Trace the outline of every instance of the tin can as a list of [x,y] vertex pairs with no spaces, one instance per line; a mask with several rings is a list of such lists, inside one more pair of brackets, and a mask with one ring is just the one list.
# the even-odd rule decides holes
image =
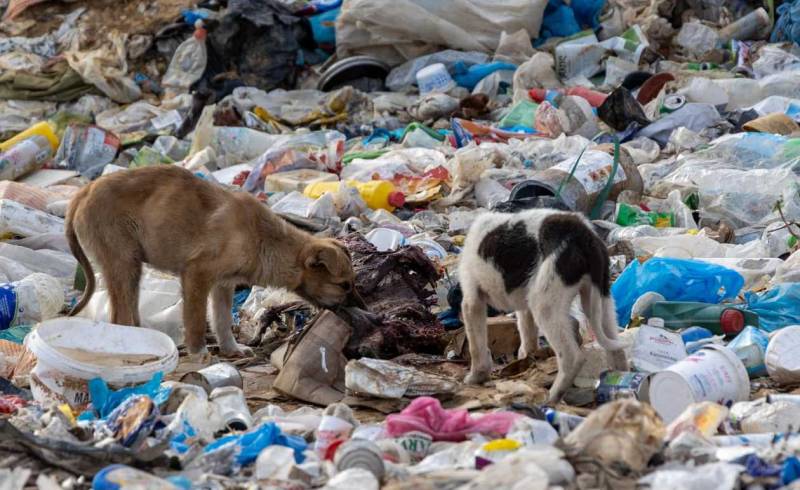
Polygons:
[[247,405],[244,393],[241,388],[234,386],[222,386],[224,387],[215,388],[211,394],[209,399],[220,407],[222,416],[226,426],[232,430],[243,431],[248,429],[252,426],[253,422],[252,416]]
[[353,468],[359,468],[367,470],[375,476],[378,481],[382,480],[385,474],[385,468],[380,447],[371,441],[365,440],[353,439],[342,443],[336,451],[334,458],[334,463],[338,471],[342,471]]
[[686,105],[687,101],[686,97],[682,95],[674,94],[665,97],[660,110],[661,113],[671,113],[681,108]]
[[218,363],[196,371],[190,372],[181,377],[180,382],[188,384],[200,386],[210,395],[213,390],[220,387],[233,386],[243,389],[243,380],[237,368],[229,363]]
[[604,371],[600,376],[595,393],[595,400],[598,405],[622,398],[634,398],[640,401],[648,402],[649,374],[640,372]]

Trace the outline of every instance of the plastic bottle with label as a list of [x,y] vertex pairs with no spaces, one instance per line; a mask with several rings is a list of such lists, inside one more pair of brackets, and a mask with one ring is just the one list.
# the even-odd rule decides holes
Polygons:
[[201,78],[206,67],[207,62],[206,31],[203,26],[202,21],[198,20],[195,24],[195,30],[193,36],[186,40],[178,47],[162,80],[162,84],[166,91],[166,98],[170,99],[179,94],[188,92],[190,87]]
[[540,103],[545,100],[554,101],[559,95],[572,96],[578,96],[588,101],[592,107],[599,107],[604,102],[608,95],[604,93],[583,87],[571,87],[563,89],[548,89],[534,88],[529,90],[529,95],[535,102]]
[[41,273],[34,273],[21,280],[10,283],[0,284],[0,330],[4,330],[16,325],[36,323],[57,316],[64,305],[65,297],[63,288],[58,279],[47,274]]
[[34,125],[0,144],[0,151],[7,151],[19,143],[34,136],[42,136],[46,138],[52,147],[53,151],[57,150],[60,141],[54,130],[53,126],[48,122],[44,121]]
[[49,141],[46,137],[39,135],[34,135],[18,143],[5,152],[0,154],[0,180],[14,180],[40,168],[53,156],[53,149]]
[[[391,212],[398,207],[404,206],[405,198],[402,192],[398,190],[391,182],[382,180],[374,180],[366,182],[352,181],[347,181],[347,186],[356,188],[364,201],[372,209],[384,209]],[[334,193],[338,191],[340,182],[316,182],[308,185],[304,190],[304,195],[311,198],[316,199],[329,192]]]
[[746,310],[725,305],[693,302],[676,302],[667,301],[652,303],[648,316],[662,318],[666,328],[675,330],[695,326],[704,327],[716,335],[735,335],[742,331],[746,325],[758,326],[759,320],[757,313]]

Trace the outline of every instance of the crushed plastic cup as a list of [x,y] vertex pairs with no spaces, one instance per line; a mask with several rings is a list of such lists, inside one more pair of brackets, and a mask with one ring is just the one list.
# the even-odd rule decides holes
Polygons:
[[744,365],[732,350],[720,345],[710,344],[694,354],[655,374],[651,379],[649,394],[650,402],[665,422],[671,422],[689,405],[703,401],[713,401],[723,405],[748,399],[750,391],[749,377]]

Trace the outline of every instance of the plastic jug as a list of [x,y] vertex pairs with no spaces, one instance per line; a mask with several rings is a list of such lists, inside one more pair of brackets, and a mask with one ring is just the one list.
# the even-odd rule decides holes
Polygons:
[[4,330],[16,325],[35,323],[56,317],[64,305],[65,299],[63,287],[57,278],[43,273],[34,273],[19,281],[8,283],[0,284],[0,330]]
[[168,99],[180,94],[188,92],[189,88],[202,77],[207,64],[206,31],[203,27],[202,21],[198,20],[195,25],[195,30],[193,36],[186,40],[178,47],[162,80],[162,84],[166,89]]
[[756,313],[746,310],[724,305],[695,302],[656,302],[651,305],[648,316],[662,318],[667,329],[679,329],[694,326],[702,326],[717,335],[735,335],[742,331],[745,325],[759,326],[759,318]]
[[[398,191],[391,182],[380,180],[374,180],[366,182],[352,181],[346,183],[347,186],[356,188],[363,199],[371,209],[384,209],[391,212],[396,208],[402,206],[405,202],[405,198],[402,192]],[[307,186],[304,191],[304,195],[311,198],[316,199],[328,192],[336,192],[339,187],[339,182],[316,182]]]
[[26,174],[38,169],[52,157],[53,153],[53,148],[46,137],[39,135],[34,135],[18,143],[5,152],[0,154],[0,180],[14,180]]
[[48,122],[44,121],[36,124],[6,141],[0,144],[0,151],[6,152],[19,143],[34,136],[42,136],[46,138],[54,151],[58,149],[60,141],[54,130],[53,126]]

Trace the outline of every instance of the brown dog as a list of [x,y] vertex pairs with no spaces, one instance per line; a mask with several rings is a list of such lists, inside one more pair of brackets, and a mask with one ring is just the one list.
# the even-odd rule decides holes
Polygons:
[[66,235],[72,251],[86,273],[87,287],[83,297],[70,314],[74,315],[87,304],[95,289],[95,277],[84,249],[101,268],[106,280],[111,304],[111,322],[125,325],[139,325],[138,300],[142,262],[180,276],[183,293],[183,318],[186,342],[190,355],[207,353],[205,338],[207,298],[211,295],[213,325],[222,355],[248,355],[252,351],[236,342],[231,330],[234,287],[242,284],[288,288],[318,306],[333,307],[346,303],[359,304],[354,288],[354,274],[348,251],[337,240],[315,237],[289,224],[247,193],[230,191],[206,181],[179,167],[165,165],[121,172],[103,177],[83,188],[72,200],[67,214]]

